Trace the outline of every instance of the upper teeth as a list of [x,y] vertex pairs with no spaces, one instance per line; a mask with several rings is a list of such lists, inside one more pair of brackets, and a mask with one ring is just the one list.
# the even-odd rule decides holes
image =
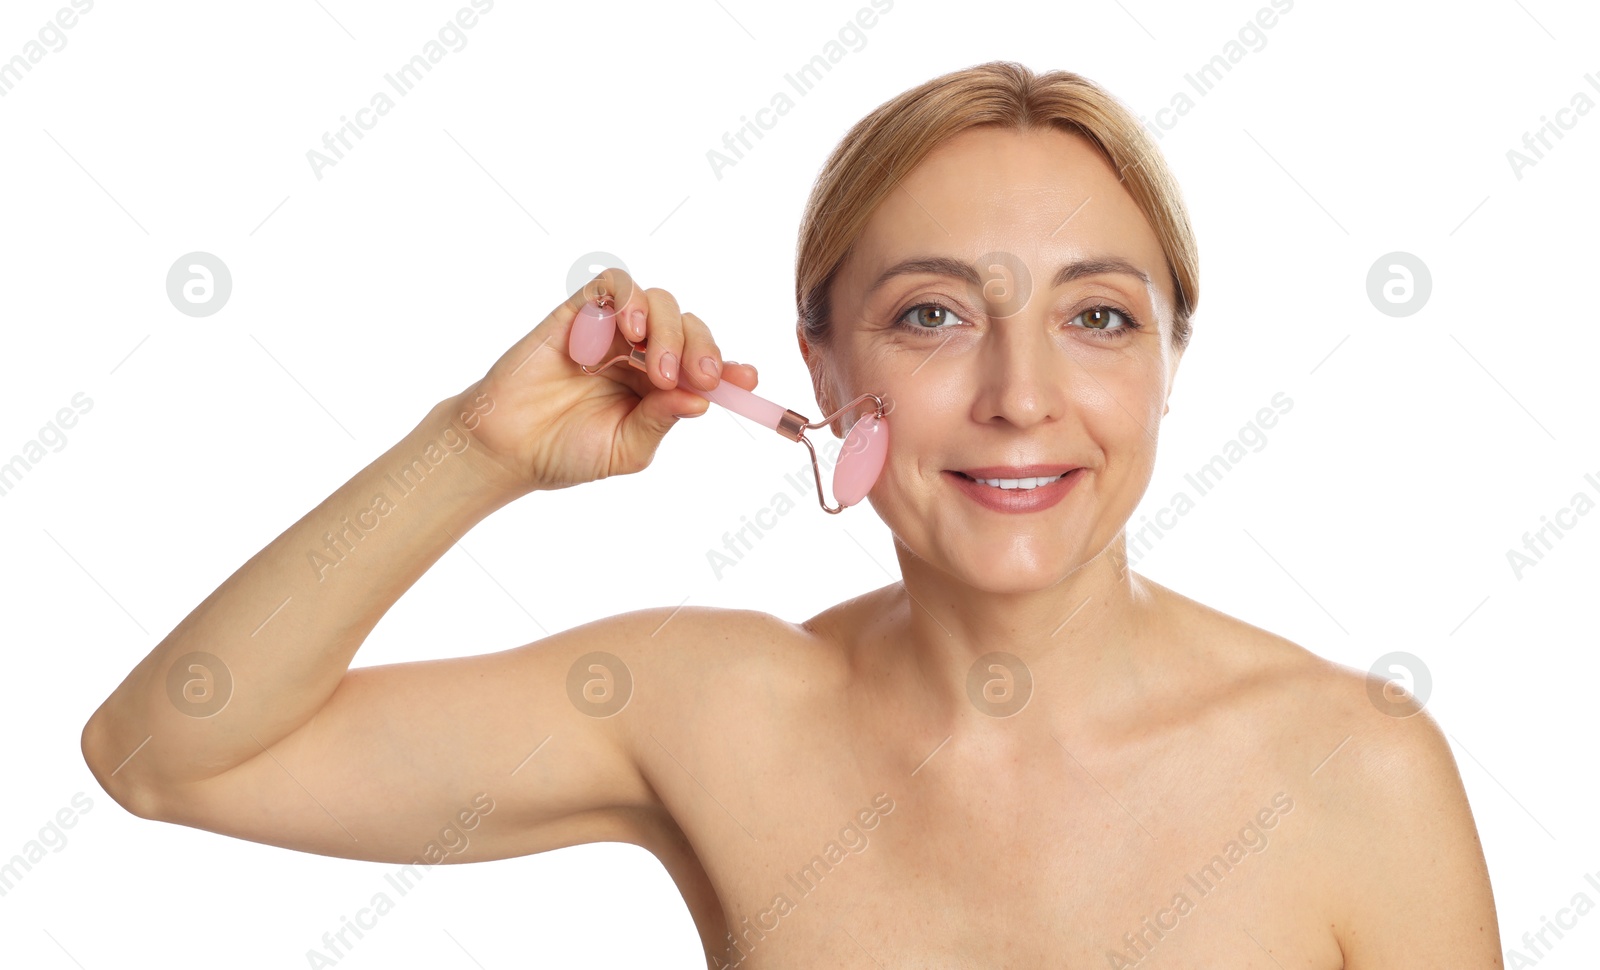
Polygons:
[[1042,485],[1046,485],[1063,478],[1066,472],[1058,475],[1046,477],[1035,477],[1015,479],[974,479],[984,484],[1005,489],[1032,489]]

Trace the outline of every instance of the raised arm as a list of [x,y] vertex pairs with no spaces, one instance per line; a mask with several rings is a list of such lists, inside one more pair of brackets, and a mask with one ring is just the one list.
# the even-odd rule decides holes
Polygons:
[[[609,671],[585,662],[575,675],[592,690],[568,691],[575,661],[592,651],[624,652],[659,628],[669,609],[603,619],[499,654],[349,669],[353,656],[384,613],[460,537],[488,514],[519,497],[643,468],[678,414],[704,411],[703,397],[635,372],[586,376],[564,354],[567,331],[585,295],[580,290],[516,344],[472,388],[435,406],[414,429],[239,568],[146,656],[90,718],[81,737],[86,762],[108,794],[134,814],[312,852],[381,861],[412,862],[442,844],[447,861],[501,857],[596,840],[634,841],[657,805],[632,756],[623,719],[600,717]],[[647,309],[654,353],[718,355],[705,327],[659,290],[637,291],[622,272],[610,269],[598,279],[624,306]],[[751,388],[754,371],[730,367],[726,378]],[[560,582],[557,550],[550,550],[550,582]],[[672,630],[693,630],[682,616]]]

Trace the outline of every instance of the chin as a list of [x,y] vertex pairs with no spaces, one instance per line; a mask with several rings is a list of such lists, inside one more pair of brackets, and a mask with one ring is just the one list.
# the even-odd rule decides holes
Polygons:
[[1015,537],[1010,541],[959,535],[952,530],[938,530],[935,525],[932,536],[927,529],[921,532],[922,540],[916,543],[900,540],[916,557],[975,590],[992,594],[1025,594],[1049,589],[1059,584],[1088,560],[1081,550],[1060,537]]
[[[1022,531],[998,518],[990,523],[1000,531],[989,531],[948,513],[932,498],[919,495],[917,501],[907,501],[891,490],[878,489],[866,499],[894,536],[897,544],[919,560],[977,590],[997,594],[1018,594],[1045,590],[1058,584],[1094,557],[1082,539],[1094,539],[1092,534],[1086,535],[1081,513],[1062,518],[1046,511],[1040,518],[1019,515],[1015,520],[1018,525],[1028,521],[1032,528]],[[1092,523],[1086,524],[1091,533],[1099,531]]]
[[1076,552],[1056,543],[1050,550],[1037,546],[1026,550],[1012,549],[1007,551],[996,548],[977,550],[950,550],[957,560],[952,563],[954,573],[960,576],[967,585],[985,592],[1001,594],[1018,594],[1045,590],[1057,585],[1083,564],[1076,557]]

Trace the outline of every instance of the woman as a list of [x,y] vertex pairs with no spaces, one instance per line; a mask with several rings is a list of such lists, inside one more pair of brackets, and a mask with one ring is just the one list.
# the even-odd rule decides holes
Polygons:
[[[666,607],[610,617],[504,652],[458,659],[347,669],[375,622],[456,539],[489,513],[524,495],[642,470],[674,423],[710,406],[676,382],[756,384],[754,368],[723,361],[708,326],[662,289],[643,289],[614,268],[565,301],[463,393],[443,401],[408,435],[246,563],[140,663],[85,725],[84,757],[108,793],[134,814],[306,851],[402,864],[491,860],[599,840],[635,843],[658,856],[685,896],[712,966],[1135,966],[1158,954],[1164,966],[1355,968],[1500,966],[1492,895],[1476,831],[1448,746],[1427,713],[1370,702],[1368,678],[1128,571],[1123,529],[1151,478],[1156,442],[1198,297],[1197,255],[1184,206],[1158,152],[1126,108],[1083,77],[995,62],[937,78],[886,103],[851,129],[819,177],[804,217],[797,264],[798,341],[824,415],[868,392],[889,401],[890,456],[869,500],[894,533],[903,579],[793,624],[755,611]],[[584,374],[563,351],[578,308],[602,292],[614,298],[629,339],[647,341],[646,369]]]

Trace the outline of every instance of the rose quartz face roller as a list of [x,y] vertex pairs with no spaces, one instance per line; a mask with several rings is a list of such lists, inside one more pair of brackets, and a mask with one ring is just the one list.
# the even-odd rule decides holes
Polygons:
[[[782,407],[725,380],[709,391],[691,385],[687,377],[680,374],[678,385],[809,448],[820,504],[825,511],[835,514],[860,501],[871,491],[885,463],[889,439],[884,402],[875,394],[863,394],[839,410],[817,422],[808,422],[805,416]],[[585,373],[593,375],[616,363],[624,362],[642,371],[646,369],[645,343],[630,343],[631,351],[595,367],[607,354],[618,331],[614,301],[607,294],[583,304],[570,329],[568,353]],[[869,398],[875,405],[874,411],[855,422],[845,437],[833,477],[833,492],[840,505],[830,508],[825,500],[815,448],[802,432],[828,426],[832,420]]]

